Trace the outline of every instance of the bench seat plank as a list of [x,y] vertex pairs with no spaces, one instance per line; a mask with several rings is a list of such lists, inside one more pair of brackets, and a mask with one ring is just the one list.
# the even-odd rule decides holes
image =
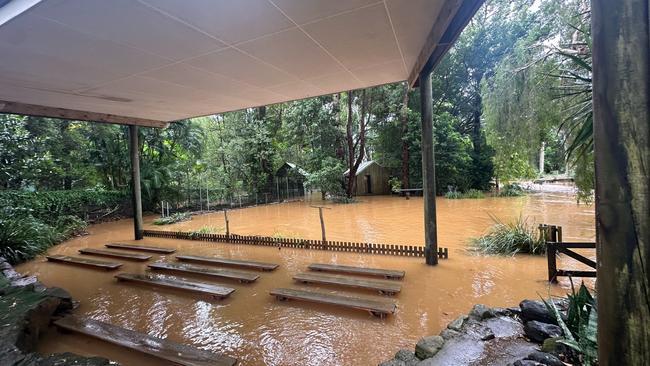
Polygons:
[[236,359],[167,340],[155,337],[92,319],[73,316],[68,316],[53,322],[57,327],[61,329],[82,334],[146,354],[181,365],[190,366],[206,366],[210,365],[223,366],[232,366],[238,363]]
[[123,281],[134,282],[159,287],[169,288],[209,295],[215,298],[224,298],[229,296],[235,289],[213,284],[168,278],[163,278],[146,275],[136,274],[120,273],[115,276],[118,280]]
[[395,281],[377,280],[363,279],[342,275],[338,275],[315,273],[299,273],[293,276],[293,279],[300,282],[313,283],[344,286],[349,287],[376,290],[384,294],[390,295],[398,293],[401,291],[401,285]]
[[227,265],[248,268],[253,269],[257,269],[265,271],[270,271],[275,270],[278,266],[277,264],[260,262],[245,260],[239,260],[226,258],[216,257],[193,256],[189,255],[177,255],[176,258],[181,261],[187,261],[208,264]]
[[133,254],[127,253],[100,249],[90,248],[79,249],[79,253],[87,255],[92,255],[118,258],[132,260],[140,261],[144,261],[148,260],[153,256],[142,254]]
[[149,268],[155,270],[164,270],[182,273],[198,274],[207,276],[231,279],[237,280],[241,282],[251,282],[255,281],[259,278],[258,274],[240,271],[200,266],[190,264],[182,263],[156,262],[158,263],[152,263],[148,265]]
[[373,276],[379,276],[387,278],[396,279],[402,279],[405,275],[405,271],[374,268],[369,268],[329,264],[313,263],[308,266],[309,270],[320,271],[335,272],[353,274]]
[[66,264],[70,264],[102,269],[109,270],[114,270],[122,266],[122,263],[102,261],[84,258],[70,256],[58,255],[50,255],[46,257],[48,261],[57,262]]
[[283,288],[277,288],[270,291],[271,295],[276,296],[279,300],[293,299],[326,304],[335,305],[351,308],[359,309],[368,311],[374,315],[382,318],[389,314],[393,314],[396,309],[396,304],[392,301],[388,301],[372,300],[359,297],[347,296],[311,291]]
[[142,251],[161,254],[170,254],[175,252],[175,249],[163,248],[159,247],[147,246],[127,244],[117,243],[109,243],[104,245],[108,248],[121,249],[133,250],[138,251]]

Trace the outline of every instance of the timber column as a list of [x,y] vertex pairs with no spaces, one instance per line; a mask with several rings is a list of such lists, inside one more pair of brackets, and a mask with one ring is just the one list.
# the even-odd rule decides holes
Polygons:
[[594,143],[596,178],[597,282],[599,364],[603,366],[626,365],[647,365],[650,358],[650,6],[648,0],[592,0],[593,69]]
[[138,125],[129,125],[129,140],[130,150],[131,170],[132,202],[134,221],[134,235],[136,240],[140,240],[143,239],[143,230],[142,207],[141,197],[140,174],[140,162],[138,136]]
[[425,247],[425,256],[426,264],[431,265],[437,265],[438,261],[437,252],[437,235],[435,174],[433,131],[432,99],[431,72],[420,73],[419,80],[422,130],[421,139],[422,167],[424,213]]

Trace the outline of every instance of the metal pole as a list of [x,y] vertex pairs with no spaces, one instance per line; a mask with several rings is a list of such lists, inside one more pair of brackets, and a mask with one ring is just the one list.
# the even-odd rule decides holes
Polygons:
[[431,72],[419,75],[422,135],[421,140],[422,168],[423,185],[424,205],[425,245],[425,256],[426,264],[431,265],[437,265],[438,261],[437,252],[437,233],[436,210],[435,166],[434,159],[433,126]]
[[131,164],[131,176],[132,196],[134,220],[134,234],[135,240],[139,240],[143,239],[143,230],[142,207],[141,197],[140,176],[139,146],[138,137],[138,126],[134,125],[129,125],[130,156]]

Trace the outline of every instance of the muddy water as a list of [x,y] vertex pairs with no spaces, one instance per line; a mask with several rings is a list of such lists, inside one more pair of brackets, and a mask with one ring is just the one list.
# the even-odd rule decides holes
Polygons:
[[[230,299],[215,301],[173,291],[157,290],[114,282],[113,273],[49,263],[40,258],[20,266],[19,271],[37,275],[46,285],[66,288],[81,303],[77,313],[141,332],[237,357],[242,365],[373,365],[392,356],[399,348],[411,348],[419,337],[438,333],[442,327],[476,303],[498,306],[515,306],[521,299],[566,293],[566,286],[548,286],[546,282],[546,264],[544,256],[488,257],[474,255],[466,251],[468,238],[479,235],[492,224],[489,213],[506,220],[525,215],[533,225],[542,222],[564,226],[564,240],[594,240],[594,208],[576,205],[571,196],[543,194],[512,198],[490,198],[479,200],[438,200],[439,243],[450,249],[450,258],[436,267],[424,266],[423,259],[261,247],[164,239],[147,238],[141,243],[176,248],[178,253],[248,259],[280,264],[280,269],[270,273],[261,273],[260,279],[251,285],[217,280],[236,289]],[[304,288],[333,291],[334,287],[299,285],[292,283],[291,276],[314,262],[321,262],[406,270],[402,291],[396,298],[398,309],[396,315],[382,321],[364,312],[300,302],[279,302],[267,294],[274,287]],[[353,205],[332,205],[325,212],[328,239],[403,244],[421,244],[423,231],[422,198],[368,197]],[[275,235],[316,239],[320,237],[318,214],[308,203],[296,202],[235,210],[229,213],[231,232],[239,234]],[[72,352],[109,357],[127,365],[159,365],[158,360],[78,335],[62,335],[53,330],[44,336],[40,352]],[[50,250],[50,254],[76,255],[77,250],[84,247],[100,247],[108,241],[132,242],[132,227],[129,219],[92,226],[88,236],[73,239]],[[223,226],[223,214],[215,213],[164,228],[170,230],[196,230],[204,226],[220,231]],[[123,272],[145,273],[145,264],[124,262]],[[371,292],[341,290],[371,298],[380,296]],[[173,256],[157,255],[154,260],[173,260]]]

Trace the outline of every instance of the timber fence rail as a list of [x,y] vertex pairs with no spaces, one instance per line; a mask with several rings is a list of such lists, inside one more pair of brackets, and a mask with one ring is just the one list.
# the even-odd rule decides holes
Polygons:
[[[545,241],[547,251],[548,277],[548,282],[557,282],[557,277],[563,276],[566,277],[596,277],[596,262],[589,258],[570,249],[596,249],[596,242],[562,242],[562,227],[558,226],[541,224],[539,227],[540,233]],[[573,270],[557,269],[557,255],[561,253],[594,269],[594,271]]]
[[[158,230],[143,230],[144,236],[149,237],[191,240],[264,246],[293,248],[347,252],[417,257],[424,257],[425,248],[421,246],[390,244],[366,243],[355,242],[314,240],[293,238],[267,237],[263,236],[246,236],[234,234],[227,235],[221,234],[186,232],[160,231]],[[448,259],[448,248],[438,248],[438,257]]]

